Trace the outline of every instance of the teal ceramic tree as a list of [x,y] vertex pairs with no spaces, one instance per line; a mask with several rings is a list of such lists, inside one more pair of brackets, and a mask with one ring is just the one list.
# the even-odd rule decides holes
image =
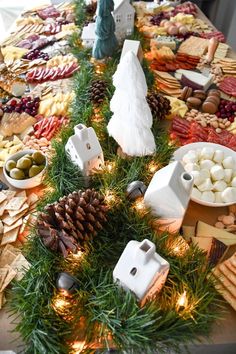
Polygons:
[[113,17],[111,13],[114,9],[114,4],[113,0],[99,0],[98,4],[98,8],[96,22],[96,28],[95,30],[96,38],[93,49],[93,57],[97,59],[102,59],[109,56],[112,56],[118,45],[117,39],[115,35],[115,23]]

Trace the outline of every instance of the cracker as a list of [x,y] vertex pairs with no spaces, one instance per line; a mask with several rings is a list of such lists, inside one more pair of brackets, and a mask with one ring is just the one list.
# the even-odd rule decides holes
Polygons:
[[8,203],[5,209],[8,210],[10,210],[19,211],[19,210],[27,199],[26,197],[13,197]]
[[10,265],[15,259],[17,256],[9,250],[6,251],[1,254],[0,261],[0,268],[4,268],[6,265]]
[[39,200],[38,196],[34,193],[32,193],[28,196],[27,201],[27,202],[29,205],[30,206],[36,203],[37,203],[38,199]]
[[8,198],[6,196],[1,190],[0,195],[0,203],[1,203]]
[[10,244],[8,244],[3,248],[3,252],[6,252],[8,250],[15,254],[16,255],[17,255],[22,252],[17,248]]
[[0,219],[0,235],[4,233],[3,232],[4,229],[2,221]]
[[10,265],[11,269],[12,269],[17,273],[16,276],[16,280],[18,280],[18,281],[22,279],[26,271],[30,268],[30,264],[22,254],[19,254]]
[[21,218],[16,221],[16,222],[9,226],[8,225],[4,225],[4,235],[10,231],[22,225],[22,218]]
[[17,274],[17,272],[13,269],[10,268],[8,271],[8,272],[0,289],[0,292],[2,292],[10,283],[15,277]]
[[4,213],[6,209],[5,210],[7,203],[8,205],[8,200],[5,200],[2,204],[1,202],[0,209],[0,215],[1,217]]
[[10,210],[8,211],[11,218],[12,217],[13,217],[19,214],[24,211],[25,211],[26,214],[26,209],[30,208],[28,207],[30,206],[26,203],[24,203],[21,207],[20,209],[16,210]]
[[0,292],[0,310],[4,304],[4,293],[2,292]]
[[17,192],[16,197],[27,197],[26,191],[24,189],[23,191]]
[[4,245],[8,243],[12,243],[16,241],[18,235],[19,229],[19,227],[18,227],[4,234],[2,239],[1,241],[1,245]]
[[18,219],[22,218],[26,213],[26,212],[24,209],[23,211],[19,213],[12,217],[10,215],[6,215],[2,220],[4,223],[5,224],[9,226],[10,226],[15,223]]
[[0,289],[4,283],[4,281],[6,277],[8,272],[8,268],[4,268],[6,267],[0,269]]
[[2,190],[2,194],[3,193],[7,196],[7,200],[9,200],[15,196],[16,192],[17,191],[7,190]]

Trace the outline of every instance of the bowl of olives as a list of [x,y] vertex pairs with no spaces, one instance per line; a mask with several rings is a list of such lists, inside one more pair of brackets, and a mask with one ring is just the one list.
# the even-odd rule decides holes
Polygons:
[[29,189],[37,186],[41,184],[43,175],[47,164],[47,160],[45,155],[40,151],[28,149],[29,150],[24,150],[10,156],[5,163],[3,169],[4,175],[8,182],[13,186],[20,189]]

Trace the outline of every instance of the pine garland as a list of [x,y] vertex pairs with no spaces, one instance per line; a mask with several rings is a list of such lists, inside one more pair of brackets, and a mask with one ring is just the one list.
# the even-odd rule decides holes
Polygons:
[[[146,353],[165,352],[172,349],[180,352],[180,345],[197,339],[199,335],[207,335],[214,320],[218,317],[221,304],[210,275],[210,268],[206,266],[206,256],[196,247],[191,246],[183,257],[173,256],[168,245],[169,235],[165,233],[158,236],[150,226],[150,217],[141,215],[132,207],[132,203],[126,199],[125,193],[127,185],[134,180],[141,180],[148,185],[153,174],[148,169],[149,163],[158,164],[158,168],[167,165],[175,147],[168,144],[168,137],[157,121],[152,129],[156,140],[157,150],[153,157],[122,159],[116,155],[117,143],[107,135],[106,125],[111,116],[109,101],[114,90],[111,79],[118,63],[118,55],[107,63],[102,75],[96,73],[92,64],[88,61],[89,51],[78,46],[78,39],[75,34],[70,42],[77,45],[72,48],[73,53],[80,59],[80,71],[74,75],[74,88],[76,96],[71,108],[71,125],[61,132],[60,139],[54,140],[53,145],[55,151],[50,162],[46,182],[52,191],[45,193],[45,197],[39,207],[40,210],[45,204],[55,202],[58,198],[75,190],[85,188],[85,184],[80,172],[69,159],[64,148],[68,138],[72,133],[74,125],[80,123],[94,127],[99,138],[104,152],[105,159],[115,164],[115,168],[111,173],[106,170],[101,173],[94,174],[90,181],[90,187],[95,188],[105,195],[109,189],[115,194],[115,199],[108,212],[108,222],[93,241],[87,244],[87,248],[82,260],[77,263],[73,260],[65,259],[46,249],[33,230],[31,237],[24,250],[26,256],[32,266],[20,282],[14,282],[11,305],[12,312],[20,315],[20,321],[16,327],[27,345],[23,353],[36,354],[72,353],[71,343],[75,341],[87,341],[82,353],[91,352],[90,343],[99,343],[104,348],[116,347],[127,352]],[[157,250],[170,264],[170,271],[166,283],[158,297],[141,308],[132,294],[119,289],[112,281],[112,271],[124,248],[130,240],[142,241],[145,237],[156,244]],[[80,290],[70,300],[68,309],[61,312],[55,310],[57,291],[55,285],[58,272],[70,270],[80,283]],[[97,122],[93,120],[94,108],[89,100],[88,91],[92,80],[102,77],[108,84],[107,96],[100,110],[101,121]],[[77,24],[81,27],[86,19],[85,4],[78,0],[76,4]],[[189,305],[186,311],[180,312],[176,305],[178,296],[187,290]],[[145,72],[148,78],[148,84],[151,89],[153,82],[153,76],[145,62]],[[135,31],[135,38],[142,36]]]

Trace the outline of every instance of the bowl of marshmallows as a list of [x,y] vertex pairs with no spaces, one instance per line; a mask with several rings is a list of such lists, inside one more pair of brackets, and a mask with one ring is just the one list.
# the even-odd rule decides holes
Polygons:
[[174,152],[174,160],[181,161],[185,170],[193,176],[194,183],[191,195],[191,200],[203,205],[213,207],[218,207],[230,205],[236,203],[236,152],[228,148],[217,144],[200,142],[202,143],[194,143],[183,146]]

